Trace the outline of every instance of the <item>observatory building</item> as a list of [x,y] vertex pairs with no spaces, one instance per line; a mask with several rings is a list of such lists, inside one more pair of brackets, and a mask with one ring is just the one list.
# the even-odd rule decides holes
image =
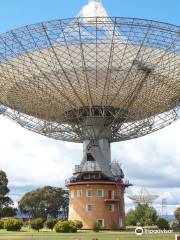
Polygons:
[[78,143],[83,143],[83,158],[80,164],[75,167],[73,175],[66,183],[70,193],[69,220],[82,220],[85,229],[90,229],[95,221],[99,222],[103,228],[109,229],[112,224],[116,224],[117,229],[125,228],[124,192],[129,183],[124,181],[124,174],[119,163],[111,160],[111,153],[110,149],[111,143],[133,139],[149,134],[171,124],[178,119],[180,99],[180,26],[148,20],[131,18],[109,17],[100,0],[89,0],[88,4],[84,6],[77,17],[69,19],[49,21],[35,24],[19,28],[0,35],[0,113],[16,122],[27,129],[54,139]]

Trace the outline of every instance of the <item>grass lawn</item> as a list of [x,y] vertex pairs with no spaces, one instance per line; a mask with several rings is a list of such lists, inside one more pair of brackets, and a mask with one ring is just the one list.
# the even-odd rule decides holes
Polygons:
[[136,236],[134,233],[122,232],[116,232],[104,231],[97,233],[95,233],[91,231],[81,231],[77,233],[73,234],[60,234],[48,232],[38,232],[40,233],[34,232],[10,232],[0,231],[0,240],[51,240],[90,240],[94,239],[103,240],[133,240],[137,239],[146,240],[175,240],[175,234],[153,235]]

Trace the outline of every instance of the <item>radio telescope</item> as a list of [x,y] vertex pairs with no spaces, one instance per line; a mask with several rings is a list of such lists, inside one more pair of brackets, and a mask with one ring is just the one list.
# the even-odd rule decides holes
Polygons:
[[146,189],[143,186],[142,188],[141,186],[140,191],[138,194],[134,195],[129,195],[128,198],[132,200],[135,204],[152,204],[152,202],[156,200],[158,197],[159,199],[159,196],[154,194],[151,194],[147,193]]
[[58,20],[39,23],[19,28],[0,35],[0,113],[16,122],[25,128],[48,137],[65,141],[83,143],[83,159],[80,165],[75,167],[73,182],[80,181],[85,176],[90,179],[98,173],[102,179],[113,179],[114,176],[111,167],[110,143],[127,140],[140,137],[156,131],[169,125],[177,119],[180,99],[180,27],[170,24],[147,20],[133,18],[109,17],[100,0],[89,0],[88,4],[82,9],[77,17],[69,19]]

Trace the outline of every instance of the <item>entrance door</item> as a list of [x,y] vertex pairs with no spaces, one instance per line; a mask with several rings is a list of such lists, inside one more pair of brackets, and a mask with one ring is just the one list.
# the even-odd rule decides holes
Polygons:
[[110,189],[108,192],[108,199],[112,199],[112,191]]

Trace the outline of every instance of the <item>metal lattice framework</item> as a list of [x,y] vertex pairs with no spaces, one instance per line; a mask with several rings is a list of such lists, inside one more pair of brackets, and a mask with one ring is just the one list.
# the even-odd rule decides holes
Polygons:
[[132,200],[135,204],[150,204],[154,201],[159,198],[159,195],[151,194],[150,195],[144,187],[141,187],[140,190],[139,194],[135,195],[131,195],[127,197]]
[[[23,27],[0,35],[0,113],[12,119],[25,128],[50,137],[67,141],[82,142],[87,139],[93,139],[102,138],[109,131],[108,137],[110,142],[121,141],[139,137],[151,133],[168,125],[178,118],[178,111],[180,99],[180,27],[168,24],[147,20],[124,18],[107,18],[98,17],[94,18],[79,18],[51,21]],[[99,123],[98,131],[95,130]]]

